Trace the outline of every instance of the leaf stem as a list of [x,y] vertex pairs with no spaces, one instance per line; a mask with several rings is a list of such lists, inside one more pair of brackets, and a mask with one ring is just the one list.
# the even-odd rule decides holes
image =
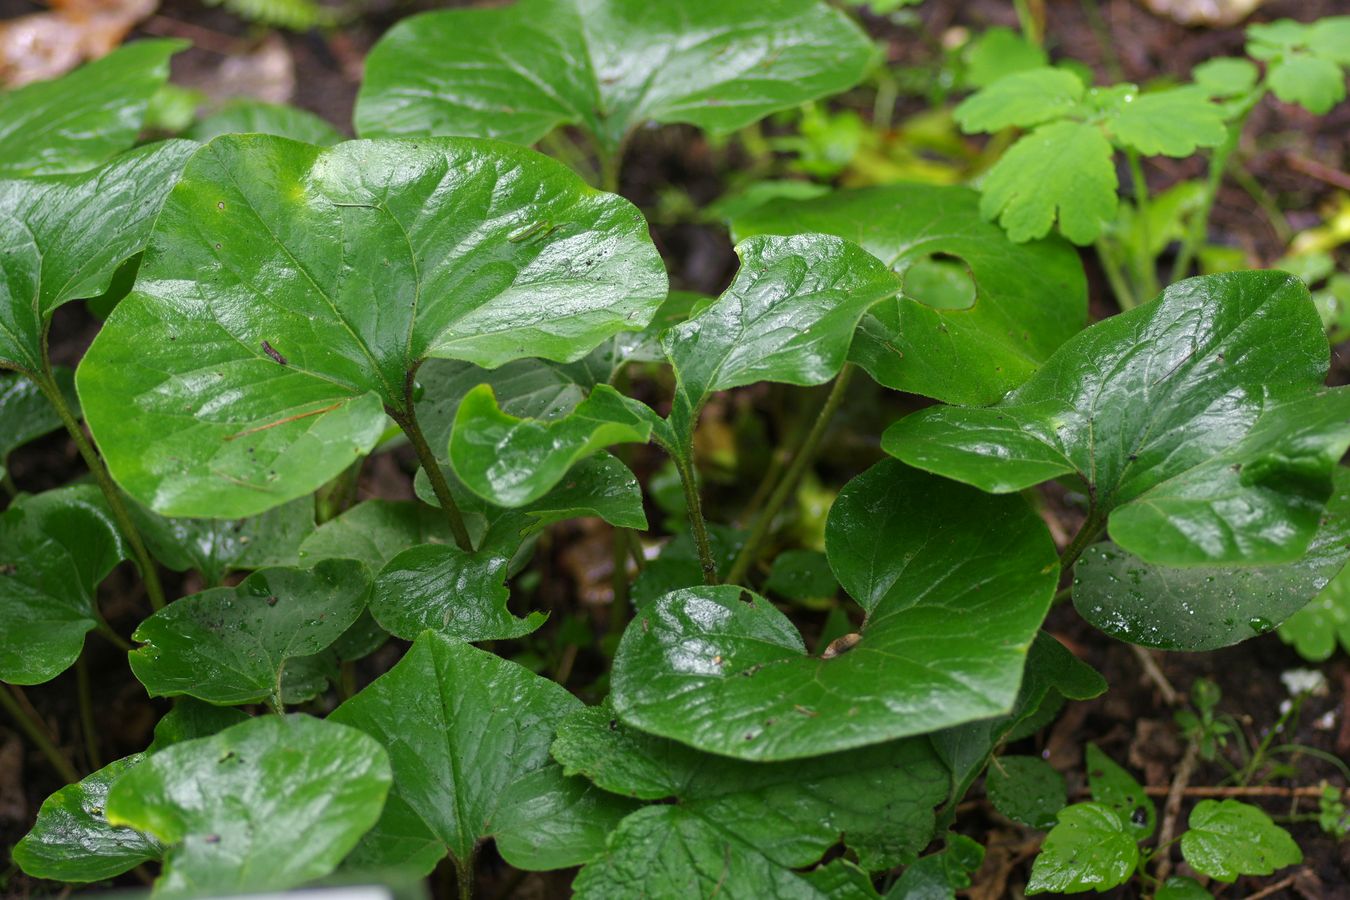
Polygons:
[[854,371],[853,363],[845,363],[834,380],[829,392],[819,408],[813,424],[793,453],[791,462],[754,522],[746,542],[735,559],[728,573],[727,583],[740,583],[747,574],[774,522],[814,460],[831,421],[842,403]]
[[717,565],[712,551],[702,507],[696,476],[690,454],[683,452],[672,456],[683,487],[690,526],[701,562],[705,584],[714,585],[718,583]]
[[102,768],[97,731],[94,718],[91,688],[86,654],[81,653],[75,664],[80,722],[83,735],[87,760],[90,772]]
[[1128,148],[1126,154],[1130,170],[1137,217],[1139,224],[1139,231],[1134,250],[1136,275],[1139,289],[1137,294],[1149,300],[1158,292],[1156,262],[1151,250],[1150,195],[1139,152]]
[[387,412],[401,428],[411,443],[428,477],[436,497],[447,517],[451,531],[459,548],[466,552],[473,552],[472,542],[461,512],[452,495],[448,484],[420,427],[413,403],[410,396],[404,412],[387,407]]
[[[1186,276],[1197,252],[1207,237],[1209,218],[1230,159],[1238,145],[1249,114],[1256,104],[1253,99],[1248,106],[1230,123],[1225,141],[1211,152],[1202,201],[1192,220],[1172,269],[1170,281],[1175,282]],[[1253,89],[1253,96],[1258,97],[1265,92],[1263,85]]]
[[1060,567],[1062,572],[1068,571],[1079,558],[1084,550],[1100,536],[1104,529],[1104,524],[1093,510],[1089,515],[1084,524],[1065,549],[1060,558]]
[[69,783],[79,782],[80,777],[73,765],[57,747],[44,724],[17,699],[24,696],[18,686],[4,685],[0,690],[0,703],[60,776]]
[[1013,4],[1024,39],[1036,47],[1042,46],[1042,36],[1040,32],[1040,28],[1030,7],[1029,0],[1014,0]]
[[1094,243],[1098,259],[1115,296],[1118,305],[1123,312],[1138,306],[1138,302],[1128,282],[1125,278],[1119,263],[1112,254],[1112,247],[1104,240],[1100,238]]
[[102,492],[112,515],[128,544],[136,561],[152,607],[156,611],[164,608],[166,600],[155,562],[149,554],[139,530],[131,518],[119,488],[115,485],[101,457],[87,437],[55,381],[45,352],[43,358],[44,371],[39,375],[32,376],[39,389],[53,406]]

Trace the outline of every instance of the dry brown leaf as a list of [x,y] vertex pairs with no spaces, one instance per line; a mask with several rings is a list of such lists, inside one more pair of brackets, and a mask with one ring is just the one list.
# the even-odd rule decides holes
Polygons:
[[36,81],[59,77],[82,63],[105,55],[120,45],[130,30],[156,10],[159,0],[51,0],[52,10],[0,22],[0,82],[11,89]]

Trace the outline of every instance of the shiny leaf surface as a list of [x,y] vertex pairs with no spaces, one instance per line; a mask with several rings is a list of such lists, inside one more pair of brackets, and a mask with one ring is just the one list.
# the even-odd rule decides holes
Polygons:
[[140,506],[132,506],[131,513],[151,553],[164,565],[176,571],[192,570],[200,573],[209,585],[220,585],[227,574],[236,571],[297,564],[300,545],[314,530],[314,502],[309,498],[301,498],[250,518],[234,520],[173,518],[160,516]]
[[1027,888],[1028,895],[1050,891],[1074,893],[1090,890],[1101,892],[1127,882],[1134,872],[1139,856],[1139,849],[1134,836],[1113,810],[1099,803],[1079,803],[1067,807],[1060,812],[1058,824],[1049,832],[1035,861]]
[[1268,875],[1280,868],[1302,862],[1303,854],[1288,832],[1274,823],[1266,813],[1257,807],[1231,799],[1221,800],[1201,800],[1190,813],[1188,829],[1181,837],[1182,856],[1192,868],[1221,882],[1232,883],[1241,875]]

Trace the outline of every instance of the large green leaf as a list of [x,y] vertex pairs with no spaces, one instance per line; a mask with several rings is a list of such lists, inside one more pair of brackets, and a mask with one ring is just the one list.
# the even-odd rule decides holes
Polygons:
[[160,516],[137,505],[132,506],[131,513],[151,553],[164,565],[176,571],[194,570],[200,573],[209,585],[220,585],[227,574],[234,571],[297,564],[300,544],[315,530],[313,501],[309,498],[301,498],[250,518],[234,520],[175,518]]
[[1222,800],[1202,800],[1193,808],[1188,821],[1188,829],[1181,837],[1182,856],[1192,868],[1221,882],[1233,883],[1240,875],[1270,875],[1277,869],[1302,862],[1303,855],[1297,844],[1285,829],[1275,824],[1267,814],[1259,808],[1232,799]]
[[170,56],[187,46],[187,42],[174,40],[149,40],[130,43],[60,78],[34,83],[13,91],[0,93],[0,177],[19,177],[74,172],[90,169],[133,145],[142,126],[151,98],[168,80]]
[[624,634],[613,666],[613,703],[621,719],[635,727],[720,754],[755,760],[791,759],[875,743],[1010,712],[1028,649],[1049,606],[1059,572],[1053,546],[1044,526],[1019,498],[995,498],[886,460],[847,484],[832,508],[826,531],[827,553],[838,580],[868,614],[860,634],[836,642],[818,658],[807,655],[802,638],[788,618],[763,599],[733,586],[677,590],[643,609]]
[[1334,467],[1350,441],[1350,390],[1318,391],[1328,368],[1328,346],[1309,294],[1300,281],[1280,272],[1243,272],[1190,279],[1171,286],[1155,301],[1092,326],[1062,346],[1031,379],[994,406],[982,409],[934,408],[914,414],[886,430],[883,447],[909,464],[995,492],[1016,491],[1056,477],[1072,476],[1082,484],[1091,502],[1089,528],[1108,524],[1115,543],[1150,563],[1169,565],[1235,564],[1248,566],[1292,561],[1307,549],[1331,492]]
[[[469,865],[478,842],[492,836],[506,861],[520,869],[549,869],[581,864],[602,850],[606,833],[632,806],[586,785],[584,779],[568,778],[548,754],[558,721],[582,704],[559,685],[499,657],[427,631],[397,665],[336,710],[330,719],[357,727],[383,742],[391,756],[395,781],[390,816],[375,828],[372,840],[385,842],[390,831],[404,834],[403,847],[420,819],[427,834],[462,866]],[[551,811],[550,815],[520,815],[524,806]],[[422,852],[412,855],[423,864],[429,862]]]
[[[872,872],[911,862],[933,835],[934,807],[946,797],[946,771],[926,741],[911,739],[797,761],[764,764],[721,759],[623,726],[604,707],[577,710],[561,722],[552,752],[568,774],[582,774],[607,791],[641,800],[675,802],[638,813],[639,824],[623,824],[603,856],[590,864],[602,872],[581,876],[597,892],[601,883],[611,883],[617,872],[647,873],[627,888],[651,895],[699,895],[695,887],[711,874],[687,863],[686,851],[663,841],[654,846],[637,837],[663,821],[686,840],[714,847],[732,872],[803,868],[818,863],[826,851],[841,841],[856,853],[860,867]],[[744,881],[733,893],[743,893],[750,884]]]
[[236,586],[218,588],[176,601],[141,623],[132,638],[143,645],[130,654],[130,667],[152,696],[192,696],[221,706],[267,701],[275,707],[309,700],[325,687],[323,679],[307,669],[302,661],[328,648],[355,622],[364,609],[371,590],[370,577],[364,565],[352,560],[325,560],[311,570],[273,568],[256,571]]
[[86,633],[96,628],[100,620],[96,605],[96,587],[119,562],[130,557],[119,532],[96,489],[77,486],[19,498],[0,517],[0,622],[0,680],[14,684],[37,684],[51,679],[72,665],[80,654]]
[[459,358],[490,367],[531,356],[574,361],[622,329],[641,328],[666,295],[665,272],[638,211],[621,198],[595,192],[559,164],[525,149],[470,140],[358,141],[322,149],[272,136],[218,137],[193,157],[156,225],[133,292],[118,305],[82,363],[76,378],[89,425],[99,440],[114,476],[133,496],[163,514],[223,517],[247,516],[311,492],[369,450],[384,431],[385,411],[406,418],[416,395],[415,370],[428,357]]
[[[62,423],[54,408],[31,379],[20,375],[0,375],[0,478],[5,478],[8,455],[22,445],[62,427]],[[62,393],[74,409],[79,406],[74,394],[73,374],[70,370],[61,368],[54,371],[54,376]]]
[[[899,296],[872,308],[850,350],[850,357],[885,386],[959,403],[992,403],[1028,377],[1059,345],[1079,331],[1087,316],[1087,290],[1081,263],[1074,249],[1058,238],[1017,245],[980,216],[978,194],[966,188],[923,185],[898,185],[837,192],[814,200],[769,202],[732,222],[737,237],[760,233],[827,232],[857,243],[898,272],[905,284]],[[915,292],[910,275],[934,258],[962,263],[974,283],[975,301],[968,309],[941,309],[926,304]]]
[[141,250],[155,218],[195,144],[184,141],[168,141],[131,150],[95,170],[74,174],[0,181],[0,366],[35,374],[42,372],[43,336],[54,309],[70,300],[96,297],[108,289],[118,265]]
[[285,890],[331,872],[378,818],[391,782],[389,758],[376,741],[354,729],[303,715],[256,717],[210,737],[178,743],[148,758],[119,778],[108,793],[106,815],[110,824],[130,826],[153,836],[166,847],[164,868],[155,886],[159,897],[185,897]]
[[63,787],[43,801],[32,829],[13,849],[13,859],[25,873],[36,878],[82,883],[107,879],[127,871],[142,863],[159,859],[163,850],[155,839],[131,828],[112,826],[107,820],[104,810],[108,792],[114,781],[145,758],[145,754],[134,754],[111,763],[74,784]]
[[1308,604],[1350,562],[1350,469],[1336,468],[1335,491],[1303,556],[1290,563],[1264,566],[1191,566],[1180,568],[1151,565],[1107,542],[1088,547],[1077,565],[1073,588],[1074,604],[1084,618],[1108,634],[1133,643],[1168,649],[1194,651],[1218,649],[1267,632]]
[[561,124],[577,125],[592,135],[609,154],[619,149],[631,131],[646,122],[689,123],[723,135],[779,110],[842,91],[860,82],[874,55],[869,40],[846,16],[816,0],[769,0],[751,5],[718,3],[713,0],[680,0],[655,6],[633,0],[523,0],[507,8],[434,12],[410,18],[396,25],[371,51],[355,115],[357,130],[365,137],[452,134],[533,143]]

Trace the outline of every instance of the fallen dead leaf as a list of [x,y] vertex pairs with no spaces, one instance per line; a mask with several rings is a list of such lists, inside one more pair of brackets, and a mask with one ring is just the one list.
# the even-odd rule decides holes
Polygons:
[[84,62],[106,55],[121,44],[129,31],[156,10],[159,0],[50,0],[51,10],[0,22],[0,82],[10,88],[60,76]]

